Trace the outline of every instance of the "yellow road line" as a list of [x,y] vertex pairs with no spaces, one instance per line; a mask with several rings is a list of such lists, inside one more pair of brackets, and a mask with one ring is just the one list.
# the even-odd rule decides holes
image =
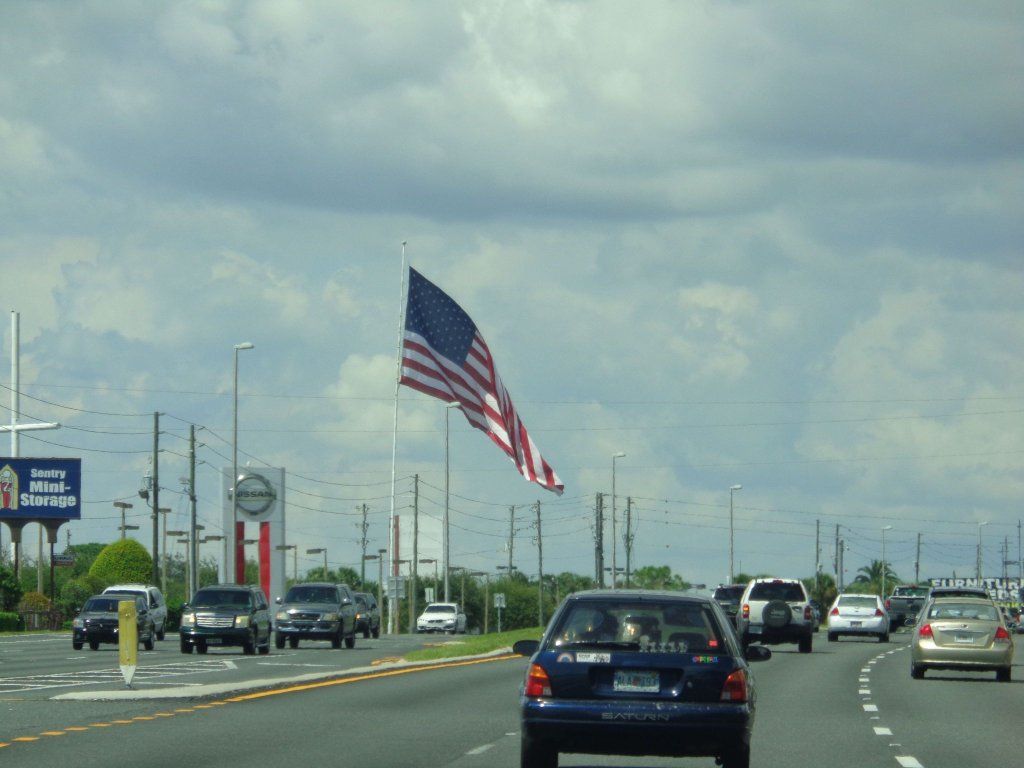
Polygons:
[[16,737],[11,741],[18,742],[31,742],[38,741],[40,737],[29,737]]
[[132,718],[133,721],[150,721],[156,719],[152,716],[137,716]]
[[154,713],[154,717],[159,718],[174,717],[174,713],[168,712],[161,712],[159,713]]
[[46,732],[42,732],[41,735],[46,736],[61,736],[65,735],[65,731],[48,731]]
[[89,727],[77,726],[66,727],[65,731],[78,732],[87,731]]
[[114,724],[132,724],[133,720],[126,720],[120,719],[118,720],[112,720],[111,723]]
[[192,708],[181,708],[179,709],[175,709],[176,714],[177,713],[190,713],[194,711],[194,709]]
[[404,675],[434,670],[467,666],[517,658],[521,658],[517,655],[510,654],[499,656],[463,661],[377,672],[359,676],[328,680],[259,692],[226,699],[230,702],[237,702],[248,701],[282,694],[298,692],[353,683],[372,679]]
[[112,724],[110,723],[92,723],[91,722],[90,727],[98,727],[103,728],[108,727]]

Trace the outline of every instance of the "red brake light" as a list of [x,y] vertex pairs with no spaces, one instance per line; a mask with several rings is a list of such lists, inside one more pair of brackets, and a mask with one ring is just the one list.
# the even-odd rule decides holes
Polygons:
[[549,677],[545,670],[540,666],[536,664],[531,664],[527,675],[525,688],[524,692],[527,697],[550,697],[552,694]]
[[737,669],[728,676],[723,686],[722,692],[720,697],[722,701],[735,702],[746,702],[748,696],[746,675],[743,669]]
[[884,616],[883,610],[876,608],[875,614],[874,615],[879,617]]
[[1003,627],[999,625],[996,630],[994,639],[998,641],[1010,642],[1010,636],[1007,630]]
[[886,610],[890,610],[891,608],[891,600],[887,599],[885,602],[885,606]]
[[838,607],[834,607],[830,612],[831,617],[832,616],[837,616],[839,615],[839,611]]
[[749,604],[743,604],[742,609],[742,618],[749,619],[750,612],[750,608]]
[[919,636],[922,637],[933,638],[933,632],[932,628],[930,624],[925,624],[920,628],[919,632]]
[[804,609],[804,620],[809,621],[813,619],[812,609],[810,605],[806,605]]

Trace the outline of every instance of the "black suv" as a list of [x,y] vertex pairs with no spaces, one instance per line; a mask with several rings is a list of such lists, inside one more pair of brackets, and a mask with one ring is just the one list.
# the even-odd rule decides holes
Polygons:
[[322,582],[293,585],[288,591],[283,601],[279,597],[275,620],[275,644],[278,649],[284,648],[286,638],[291,648],[297,648],[300,639],[329,640],[334,648],[340,648],[343,641],[347,649],[355,646],[356,624],[356,604],[354,594],[347,585]]
[[271,619],[266,597],[259,586],[223,584],[200,588],[190,602],[183,606],[180,630],[181,653],[190,654],[193,646],[199,654],[205,654],[210,646],[241,646],[245,654],[252,655],[258,649],[260,654],[270,653]]
[[355,595],[357,615],[356,613],[357,631],[362,631],[364,639],[371,636],[378,639],[380,633],[380,612],[376,598],[370,593],[357,592]]
[[119,643],[119,601],[135,601],[136,607],[137,641],[141,641],[147,651],[152,651],[157,633],[144,599],[132,594],[109,594],[95,595],[88,599],[79,614],[72,622],[72,645],[75,650],[80,650],[86,642],[93,651],[98,650],[100,643]]

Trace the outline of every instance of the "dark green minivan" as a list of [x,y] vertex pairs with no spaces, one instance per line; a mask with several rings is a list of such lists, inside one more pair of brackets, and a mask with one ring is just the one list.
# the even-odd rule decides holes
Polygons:
[[259,586],[223,584],[201,588],[183,608],[180,630],[181,653],[190,654],[194,647],[199,654],[205,654],[209,647],[232,646],[241,646],[245,654],[252,655],[258,649],[261,654],[269,653],[271,638],[271,617],[266,597]]

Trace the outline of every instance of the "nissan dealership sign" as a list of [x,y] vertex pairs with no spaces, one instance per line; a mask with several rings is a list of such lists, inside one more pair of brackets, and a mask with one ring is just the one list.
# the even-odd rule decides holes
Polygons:
[[235,494],[236,504],[240,518],[253,521],[267,520],[271,517],[277,497],[276,489],[264,476],[257,473],[249,473],[239,477],[236,485]]

